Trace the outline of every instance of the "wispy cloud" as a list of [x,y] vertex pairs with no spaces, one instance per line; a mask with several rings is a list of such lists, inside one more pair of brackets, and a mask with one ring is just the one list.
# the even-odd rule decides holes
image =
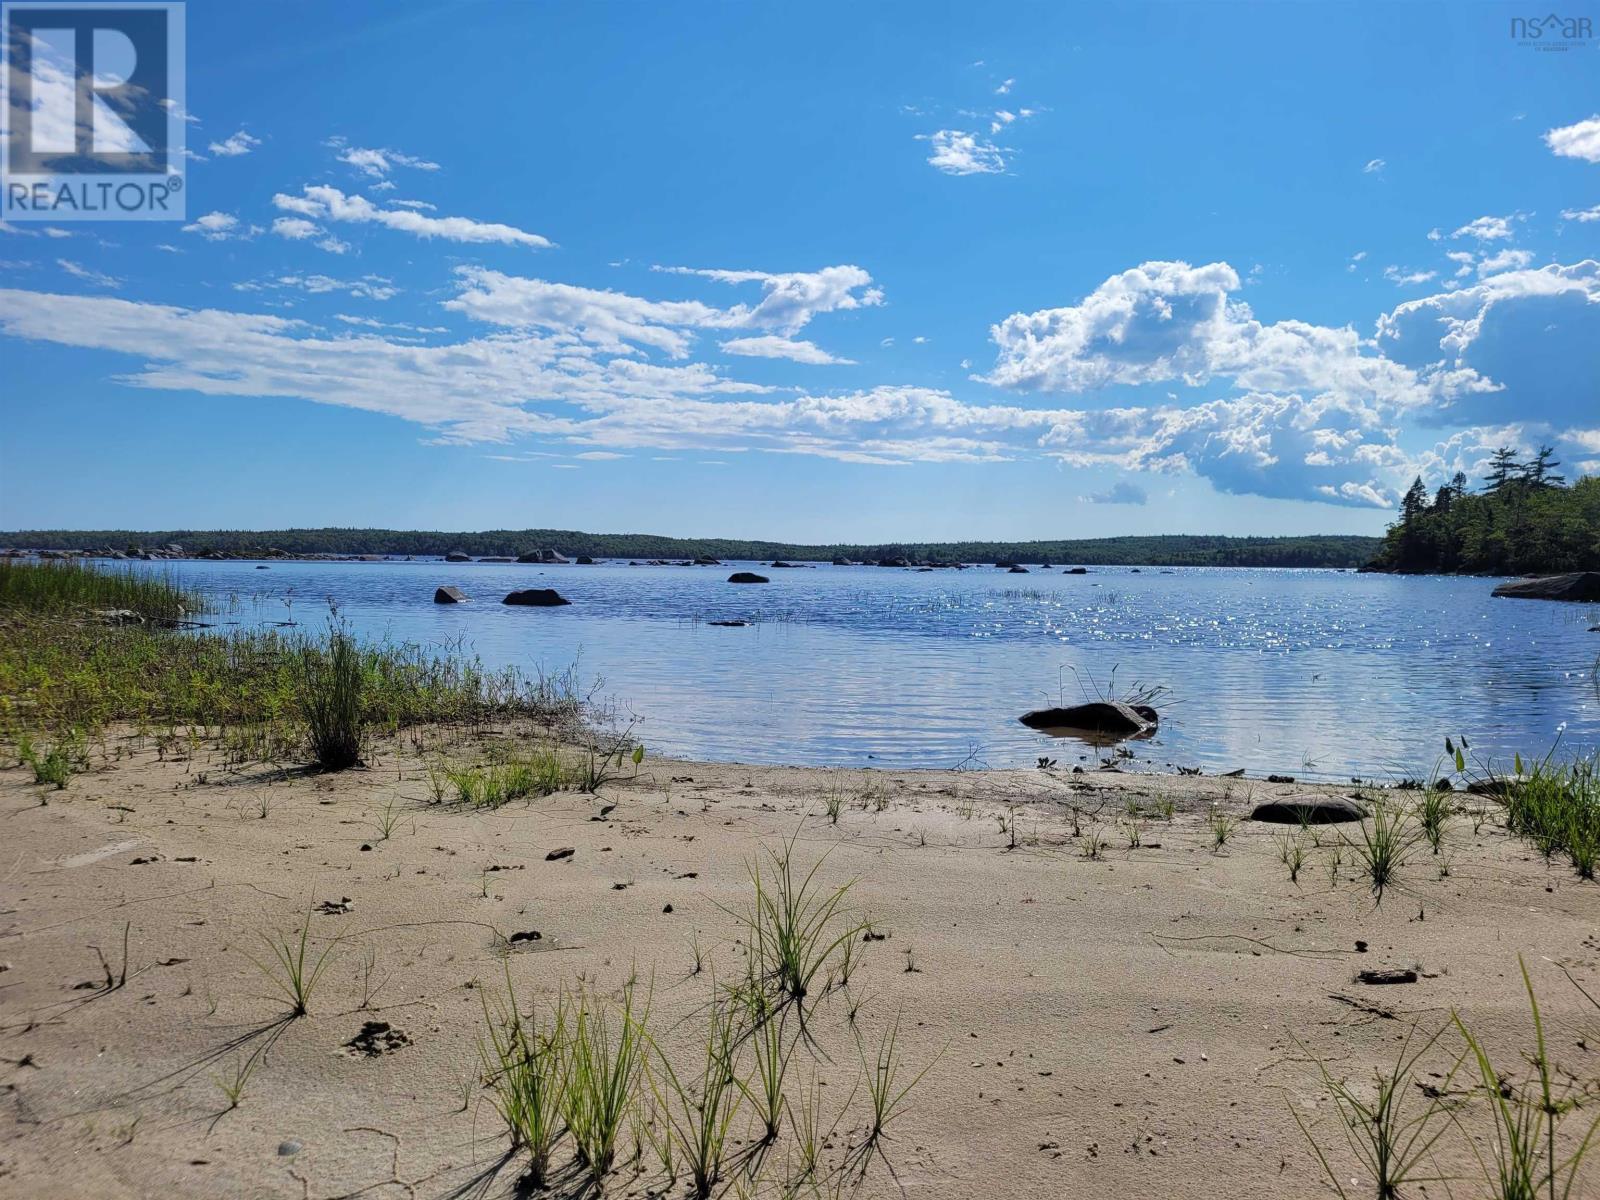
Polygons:
[[1382,172],[1387,165],[1386,160],[1380,157],[1369,160],[1362,169],[1363,173],[1372,174],[1378,174]]
[[327,145],[338,150],[337,159],[353,167],[370,178],[379,179],[387,176],[396,166],[429,172],[440,170],[440,164],[387,148],[369,148],[350,145],[345,139],[336,137],[328,140]]
[[1103,491],[1094,493],[1082,498],[1093,504],[1116,504],[1142,506],[1148,502],[1148,494],[1143,488],[1129,481],[1120,481]]
[[73,277],[97,286],[112,288],[119,288],[122,284],[122,280],[100,272],[87,268],[76,262],[65,259],[58,259],[57,264],[64,272]]
[[723,340],[719,345],[723,352],[739,356],[784,359],[802,363],[823,365],[849,364],[854,361],[835,356],[809,341],[791,339],[770,335]]
[[299,196],[282,193],[274,194],[273,203],[278,209],[304,217],[327,221],[377,225],[423,238],[436,238],[463,243],[479,244],[490,243],[521,245],[533,248],[547,248],[554,245],[548,238],[504,224],[484,222],[457,216],[437,217],[426,215],[409,207],[382,208],[360,195],[349,195],[334,187],[323,185],[307,185]]

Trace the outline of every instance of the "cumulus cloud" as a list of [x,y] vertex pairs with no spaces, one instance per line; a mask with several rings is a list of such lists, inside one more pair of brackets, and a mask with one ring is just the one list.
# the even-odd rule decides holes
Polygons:
[[1582,223],[1588,223],[1600,221],[1600,204],[1586,209],[1565,209],[1560,213],[1563,219],[1575,221]]
[[336,188],[324,185],[307,185],[299,196],[282,193],[274,194],[273,203],[279,210],[326,221],[377,225],[427,239],[436,238],[470,244],[497,243],[547,248],[553,245],[547,238],[503,224],[481,222],[463,217],[432,217],[408,207],[382,208],[360,195],[348,195]]
[[1520,213],[1510,216],[1482,216],[1455,230],[1449,236],[1453,239],[1469,237],[1482,241],[1488,241],[1509,239],[1513,235],[1512,223],[1522,217]]
[[[1511,412],[1524,432],[1553,426],[1576,445],[1591,431],[1595,379],[1600,377],[1600,264],[1513,270],[1398,306],[1379,321],[1376,337],[1293,320],[1264,323],[1236,298],[1239,277],[1228,263],[1151,262],[1109,278],[1074,305],[1010,317],[993,328],[998,360],[988,382],[1023,393],[1092,392],[1082,404],[982,403],[933,387],[881,386],[838,392],[753,383],[688,356],[699,331],[752,331],[724,341],[806,345],[780,331],[819,312],[869,304],[870,280],[849,276],[850,286],[780,287],[776,273],[684,270],[680,273],[764,289],[759,302],[720,307],[694,300],[656,300],[461,267],[449,307],[488,331],[427,345],[414,329],[340,314],[337,337],[284,317],[137,303],[109,297],[0,290],[0,333],[123,354],[134,360],[121,382],[143,388],[299,399],[354,407],[414,422],[453,442],[506,442],[530,436],[571,453],[787,453],[882,465],[1053,457],[1069,465],[1123,472],[1189,472],[1223,492],[1387,508],[1416,471],[1468,460]],[[240,285],[242,291],[383,298],[395,291],[389,280],[296,273]],[[1107,391],[1175,384],[1205,391],[1200,401],[1120,402]],[[1401,444],[1401,428],[1429,421],[1458,430],[1432,450],[1412,453]]]
[[918,139],[930,142],[931,152],[926,161],[941,172],[959,176],[1004,172],[1007,163],[1002,148],[978,134],[944,128],[930,135],[918,135]]
[[261,140],[244,131],[240,130],[221,142],[212,141],[209,145],[209,151],[214,155],[221,157],[235,157],[249,154],[253,149],[261,144]]
[[774,272],[658,266],[652,269],[660,272],[701,277],[729,284],[758,283],[764,292],[761,301],[753,307],[738,306],[728,312],[736,323],[761,328],[772,328],[791,336],[820,313],[880,306],[883,302],[882,290],[872,286],[872,276],[859,266],[838,265],[811,272]]
[[223,241],[248,237],[260,231],[256,227],[242,224],[236,216],[219,211],[213,211],[203,215],[192,222],[182,226],[182,231],[197,234],[210,241]]
[[302,240],[314,237],[322,231],[315,223],[300,217],[279,217],[273,220],[271,229],[274,234],[292,240]]
[[1576,158],[1591,163],[1600,163],[1600,113],[1568,126],[1550,129],[1543,136],[1547,145],[1553,153],[1559,156]]

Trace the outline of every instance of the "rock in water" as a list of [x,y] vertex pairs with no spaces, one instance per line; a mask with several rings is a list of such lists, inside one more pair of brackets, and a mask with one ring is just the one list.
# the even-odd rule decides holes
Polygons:
[[507,605],[544,607],[563,606],[572,603],[553,589],[524,589],[509,593],[501,603]]
[[452,563],[459,563],[471,561],[470,556],[460,551],[451,552],[444,556],[444,561]]
[[467,602],[470,598],[458,588],[453,586],[444,586],[437,589],[434,595],[434,602],[438,604],[451,604]]
[[1600,601],[1600,572],[1578,572],[1566,574],[1545,576],[1524,579],[1497,586],[1492,593],[1494,597],[1544,599],[1592,603]]
[[741,572],[734,572],[728,579],[729,583],[752,584],[763,584],[771,582],[769,578],[752,572]]
[[1087,568],[1079,567],[1070,568],[1064,569],[1063,573],[1073,575],[1085,575],[1088,573]]
[[1361,805],[1346,799],[1315,796],[1301,796],[1270,801],[1257,805],[1251,814],[1251,819],[1262,822],[1293,825],[1306,824],[1318,825],[1362,821],[1368,814]]
[[1008,568],[1008,573],[1030,573],[1027,567],[1020,565],[1013,565]]
[[1035,729],[1080,731],[1116,738],[1135,736],[1155,729],[1159,716],[1153,708],[1109,702],[1093,702],[1087,704],[1030,711],[1019,718],[1021,723]]
[[521,564],[558,564],[569,563],[569,559],[556,550],[547,548],[527,552],[518,555],[516,561]]

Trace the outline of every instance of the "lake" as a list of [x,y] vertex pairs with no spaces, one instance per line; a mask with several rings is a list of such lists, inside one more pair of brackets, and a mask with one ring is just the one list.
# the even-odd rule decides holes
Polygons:
[[[1156,737],[1131,743],[1130,769],[1188,766],[1323,779],[1425,777],[1435,768],[1445,735],[1467,736],[1474,756],[1506,763],[1514,752],[1541,756],[1561,737],[1562,756],[1600,743],[1600,634],[1586,632],[1600,617],[1596,606],[1491,598],[1492,579],[1371,575],[1317,570],[1097,567],[1084,576],[1034,569],[1025,576],[990,567],[926,572],[870,567],[767,568],[759,564],[679,567],[274,561],[266,571],[248,562],[185,561],[137,566],[166,571],[228,607],[213,619],[265,624],[290,618],[312,633],[325,628],[330,598],[352,630],[365,637],[469,649],[491,666],[560,670],[572,664],[618,706],[652,753],[753,763],[915,767],[1032,765],[1041,754],[1092,767],[1105,750],[1026,729],[1015,719],[1027,709],[1081,700],[1095,689],[1141,683],[1168,688]],[[572,605],[547,609],[502,606],[506,591],[555,586]],[[465,605],[434,605],[435,587],[456,584],[475,600]],[[735,569],[759,569],[773,580],[765,586],[726,583]],[[753,621],[743,628],[709,625],[721,618]]]

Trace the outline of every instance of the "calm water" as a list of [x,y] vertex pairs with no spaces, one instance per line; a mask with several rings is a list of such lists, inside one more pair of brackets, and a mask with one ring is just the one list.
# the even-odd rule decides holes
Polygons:
[[[1600,634],[1586,632],[1600,617],[1596,606],[1490,598],[1493,581],[1289,570],[1095,568],[1086,577],[1039,571],[1017,576],[990,567],[928,573],[863,567],[768,570],[769,586],[729,585],[726,568],[397,563],[186,563],[158,564],[192,587],[239,602],[230,615],[244,622],[294,619],[317,631],[333,598],[353,629],[366,636],[441,646],[461,641],[491,666],[561,669],[578,660],[582,675],[637,718],[651,752],[737,761],[911,767],[1031,765],[1040,754],[1093,763],[1094,748],[1027,730],[1015,718],[1029,708],[1084,698],[1075,679],[1161,684],[1171,691],[1157,737],[1131,745],[1141,766],[1193,765],[1335,779],[1424,775],[1433,768],[1445,734],[1466,734],[1478,755],[1542,754],[1564,726],[1563,752],[1600,744]],[[507,590],[553,585],[574,603],[558,610],[500,605]],[[444,583],[461,586],[475,602],[440,607],[430,597]],[[708,619],[754,619],[748,628],[712,627]]]

